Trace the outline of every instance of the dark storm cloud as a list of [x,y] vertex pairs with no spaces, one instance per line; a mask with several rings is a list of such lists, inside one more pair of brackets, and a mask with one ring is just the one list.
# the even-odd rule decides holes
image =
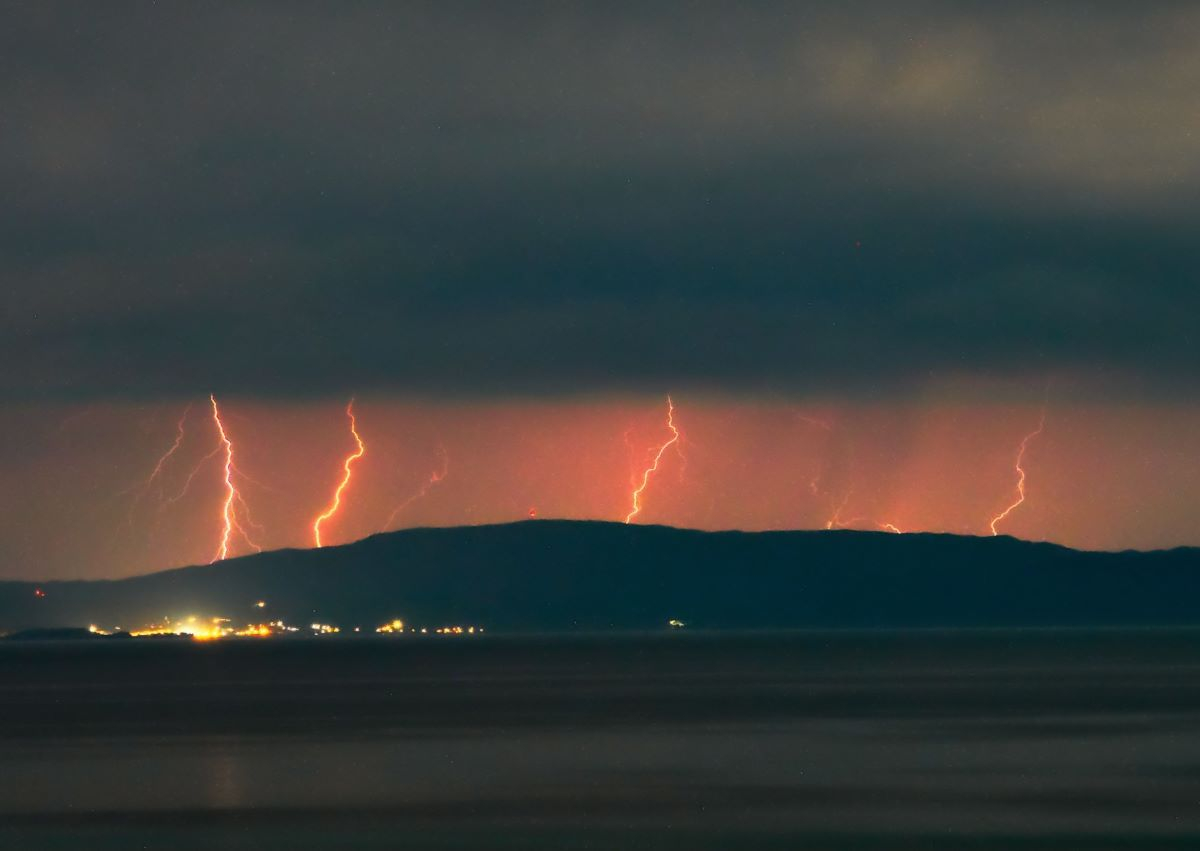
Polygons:
[[1192,319],[1199,307],[1196,193],[1200,188],[1199,15],[1185,4],[830,4],[810,6],[663,4],[250,4],[179,7],[38,3],[6,5],[0,41],[0,178],[6,188],[0,215],[0,387],[9,394],[319,393],[351,387],[426,392],[549,391],[687,384],[807,389],[897,384],[935,372],[1030,373],[1104,370],[1183,387],[1197,378]]

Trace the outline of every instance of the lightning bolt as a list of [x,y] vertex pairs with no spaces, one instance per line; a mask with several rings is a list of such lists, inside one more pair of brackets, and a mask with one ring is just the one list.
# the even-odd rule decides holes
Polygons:
[[1025,501],[1026,497],[1025,485],[1026,479],[1026,471],[1023,466],[1024,457],[1030,443],[1043,432],[1046,418],[1046,408],[1043,406],[1037,427],[1022,438],[1016,457],[1014,467],[1017,477],[1016,489],[1017,497],[1015,501],[990,520],[990,530],[993,537],[999,534],[997,526]]
[[322,523],[335,515],[340,507],[342,494],[351,480],[353,464],[365,454],[365,444],[357,431],[356,420],[353,410],[354,399],[351,399],[346,408],[346,415],[349,421],[350,432],[356,444],[356,449],[346,457],[343,463],[344,474],[336,488],[331,502],[325,510],[314,519],[313,526],[314,543],[317,548],[322,548],[321,529]]
[[632,508],[623,521],[628,525],[642,510],[641,498],[649,482],[650,478],[658,469],[662,457],[670,447],[678,445],[681,435],[674,422],[674,416],[675,410],[672,398],[668,394],[667,399],[667,426],[672,435],[669,440],[659,446],[656,451],[651,464],[644,470],[640,484],[632,492],[631,498]]
[[160,456],[147,480],[143,489],[143,494],[162,472],[166,464],[181,446],[185,436],[185,422],[192,406],[190,402],[185,408],[177,423],[177,433],[174,441],[170,447]]
[[418,490],[406,498],[393,509],[380,531],[386,531],[391,528],[398,515],[411,504],[425,497],[433,487],[440,483],[448,475],[448,454],[443,446],[439,446],[438,451],[441,461],[440,469],[432,471],[427,479]]
[[[826,521],[825,530],[846,529],[860,523],[866,523],[870,526],[895,534],[904,534],[905,531],[893,523],[870,520],[869,516],[857,515],[844,520],[842,516],[854,495],[855,488],[849,487],[840,502],[834,507],[833,512]],[[801,419],[815,427],[828,428],[826,424],[821,421],[801,417]],[[813,487],[813,492],[817,494],[817,489]]]
[[168,505],[173,504],[183,498],[189,490],[193,480],[207,462],[222,450],[222,446],[219,442],[216,447],[199,461],[193,468],[186,479],[184,484],[180,491],[166,500],[164,505]]
[[853,495],[852,489],[846,495],[841,502],[836,508],[833,514],[827,521],[825,526],[825,530],[842,529],[862,520],[863,518],[859,516],[854,517],[848,520],[842,520],[841,516]]
[[185,423],[192,406],[190,402],[185,408],[177,423],[177,434],[172,444],[158,459],[151,473],[142,484],[130,507],[129,524],[132,525],[134,512],[137,506],[147,493],[155,481],[159,478],[168,462],[179,449],[183,442],[185,435]]
[[236,530],[249,545],[260,552],[261,547],[248,536],[237,517],[236,507],[239,503],[245,509],[245,504],[234,482],[234,477],[238,472],[234,462],[234,451],[233,444],[226,431],[221,418],[219,407],[214,395],[210,394],[210,400],[213,420],[219,438],[218,451],[223,450],[225,458],[223,477],[225,492],[221,513],[223,526],[219,546],[212,562],[223,560],[228,557],[232,534]]

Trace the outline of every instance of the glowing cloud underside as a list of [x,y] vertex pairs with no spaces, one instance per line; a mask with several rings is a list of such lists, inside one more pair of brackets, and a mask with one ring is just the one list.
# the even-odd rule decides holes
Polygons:
[[674,422],[674,410],[672,398],[668,395],[667,400],[668,409],[667,426],[671,432],[671,438],[659,446],[650,465],[644,470],[640,484],[633,490],[631,498],[632,506],[630,511],[623,521],[628,524],[639,514],[642,508],[641,499],[651,477],[658,469],[661,460],[666,451],[673,446],[677,445],[681,436]]
[[335,515],[340,508],[342,494],[351,481],[353,464],[365,455],[365,444],[357,431],[356,420],[353,410],[353,399],[347,404],[346,413],[349,420],[350,432],[356,444],[356,448],[343,462],[343,475],[334,492],[331,502],[325,510],[317,516],[313,523],[313,533],[315,547],[322,548],[321,527],[322,523]]
[[1020,443],[1014,466],[1017,476],[1016,490],[1017,494],[1016,500],[1001,512],[991,519],[990,524],[991,535],[995,536],[999,534],[997,526],[1024,502],[1026,498],[1025,484],[1026,480],[1026,471],[1023,464],[1025,454],[1030,443],[1043,432],[1047,413],[1043,409],[1036,429],[1027,434]]

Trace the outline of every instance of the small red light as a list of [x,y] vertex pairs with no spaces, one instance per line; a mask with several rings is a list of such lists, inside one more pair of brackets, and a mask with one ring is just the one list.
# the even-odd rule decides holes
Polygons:
[[528,512],[528,517],[531,519],[535,519],[537,516],[537,511],[536,507],[531,507]]
[[40,588],[36,588],[34,592],[36,598],[43,598],[46,596],[44,591]]

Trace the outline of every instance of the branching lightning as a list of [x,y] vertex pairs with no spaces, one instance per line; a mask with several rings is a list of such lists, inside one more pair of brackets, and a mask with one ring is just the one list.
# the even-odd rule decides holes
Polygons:
[[163,471],[166,464],[181,446],[185,436],[184,426],[192,406],[190,402],[185,408],[177,423],[177,432],[174,442],[159,458],[145,484],[144,493]]
[[1023,464],[1025,454],[1030,443],[1043,432],[1046,418],[1046,410],[1043,406],[1037,427],[1022,438],[1016,457],[1014,467],[1017,477],[1016,487],[1017,497],[1015,501],[990,520],[990,529],[993,537],[999,534],[997,525],[1004,520],[1026,500],[1025,484],[1026,480],[1026,471]]
[[351,481],[353,464],[365,455],[365,444],[357,431],[356,420],[353,410],[354,399],[351,399],[346,408],[346,415],[349,421],[349,428],[356,445],[356,449],[346,457],[343,463],[343,476],[335,490],[331,502],[324,511],[316,517],[313,523],[313,531],[315,547],[322,548],[321,527],[322,523],[335,515],[340,507],[342,494]]
[[[242,517],[246,523],[260,533],[265,531],[264,527],[253,519],[249,506],[239,491],[236,497],[237,504],[241,507],[243,513]],[[238,529],[240,533],[250,546],[261,552],[262,547],[249,538],[243,526],[238,525]]]
[[130,507],[129,521],[132,525],[134,510],[163,472],[167,464],[179,449],[185,438],[185,423],[192,406],[190,402],[185,408],[177,423],[177,434],[172,444],[158,459],[150,474],[142,484]]
[[223,449],[225,458],[223,477],[225,492],[221,510],[222,524],[222,532],[217,552],[212,561],[223,560],[228,557],[231,538],[235,530],[239,533],[248,545],[257,550],[263,549],[247,535],[238,518],[236,508],[239,504],[245,509],[245,503],[233,482],[237,471],[234,461],[234,446],[224,427],[215,395],[210,394],[213,421],[217,431],[219,440],[218,451]]
[[438,446],[438,453],[441,460],[440,468],[431,472],[429,476],[422,484],[419,489],[405,499],[394,508],[380,530],[385,532],[392,527],[397,517],[410,505],[426,496],[434,486],[438,485],[448,474],[448,454],[443,446]]
[[632,492],[631,498],[632,508],[623,521],[627,524],[631,523],[634,517],[638,515],[642,509],[641,498],[649,482],[650,478],[658,469],[661,460],[666,451],[673,446],[677,446],[680,440],[681,435],[674,422],[674,414],[675,410],[672,398],[668,394],[667,399],[668,412],[667,417],[667,426],[672,435],[669,440],[657,447],[652,462],[643,472],[640,483]]
[[835,509],[833,515],[826,521],[825,530],[843,529],[864,519],[858,515],[847,520],[842,520],[842,514],[848,505],[853,495],[853,490],[849,490],[846,494],[842,501]]
[[216,447],[197,462],[187,477],[183,486],[178,493],[166,499],[164,506],[172,504],[183,498],[189,490],[193,480],[206,463],[212,458],[216,456],[222,449],[222,445],[218,442]]

